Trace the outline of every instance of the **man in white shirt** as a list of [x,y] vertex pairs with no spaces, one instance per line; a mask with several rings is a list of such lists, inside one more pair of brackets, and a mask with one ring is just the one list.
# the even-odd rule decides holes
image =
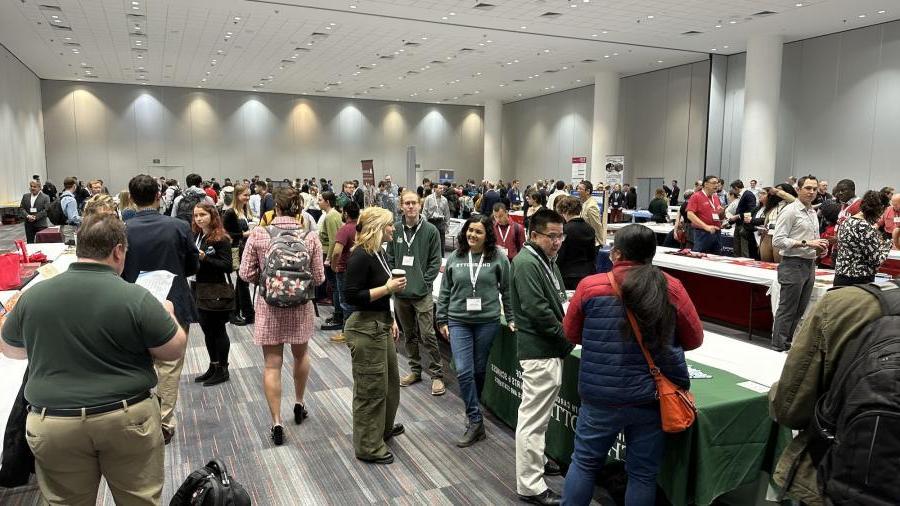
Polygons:
[[423,213],[428,222],[432,224],[438,229],[440,238],[441,252],[445,248],[446,220],[450,217],[449,204],[447,198],[443,196],[444,186],[439,184],[433,186],[433,190],[424,200],[424,204]]
[[555,182],[555,189],[552,194],[548,197],[547,202],[547,208],[555,211],[554,207],[556,198],[561,195],[566,195],[566,192],[564,190],[565,186],[565,182],[561,180]]
[[254,192],[249,198],[248,206],[249,206],[252,215],[257,218],[261,218],[260,211],[261,198],[259,194]]

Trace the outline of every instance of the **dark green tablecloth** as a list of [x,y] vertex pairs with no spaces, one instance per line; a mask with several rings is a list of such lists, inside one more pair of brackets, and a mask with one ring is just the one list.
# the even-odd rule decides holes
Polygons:
[[[769,471],[775,458],[790,439],[790,431],[778,427],[768,416],[766,395],[738,385],[746,380],[730,373],[701,364],[690,364],[713,378],[692,380],[692,391],[696,397],[699,413],[697,421],[687,432],[668,436],[664,460],[658,481],[670,501],[676,505],[698,504],[704,506],[712,503],[715,498],[741,486],[753,483],[759,478],[759,471]],[[516,424],[521,388],[521,370],[516,359],[516,344],[514,335],[504,326],[496,338],[491,351],[482,402],[492,413],[513,428]],[[569,464],[574,446],[574,434],[580,402],[577,389],[580,354],[577,349],[564,360],[563,384],[552,414],[546,438],[547,443],[546,454],[558,462]],[[611,458],[625,459],[626,449],[621,435],[610,452]]]

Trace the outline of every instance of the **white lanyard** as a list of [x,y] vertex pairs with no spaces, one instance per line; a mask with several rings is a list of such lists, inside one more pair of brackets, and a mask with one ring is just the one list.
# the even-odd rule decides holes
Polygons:
[[195,244],[196,248],[199,250],[204,238],[204,236],[202,232],[199,234],[198,234]]
[[510,224],[507,225],[506,233],[504,234],[501,228],[501,225],[497,224],[499,234],[501,238],[501,242],[505,244],[511,228],[512,228],[512,225]]
[[423,220],[420,216],[419,222],[416,227],[411,237],[407,236],[405,224],[403,227],[403,235],[405,239],[407,246],[407,252],[411,251],[411,246],[418,232],[422,225]]
[[706,197],[708,198],[710,205],[714,212],[715,212],[717,207],[715,202],[719,201],[718,197],[717,195],[715,199],[711,196]]
[[476,285],[478,276],[483,265],[484,253],[481,254],[477,268],[473,272],[473,263],[474,263],[471,251],[468,254],[468,258],[469,262],[468,264],[470,279],[472,286],[472,290],[473,296],[476,292]]
[[389,279],[392,277],[391,269],[390,269],[388,264],[386,260],[383,258],[381,253],[376,251],[375,255],[381,265],[383,269],[387,274]]
[[561,292],[561,287],[558,279],[554,275],[548,263],[535,251],[531,245],[526,245],[525,248],[540,261],[545,270],[546,274],[548,278],[553,284],[557,292]]

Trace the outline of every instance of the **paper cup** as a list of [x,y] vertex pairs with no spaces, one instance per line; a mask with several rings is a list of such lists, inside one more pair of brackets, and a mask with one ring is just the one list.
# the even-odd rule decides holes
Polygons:
[[392,278],[396,278],[405,277],[406,275],[405,270],[397,268],[391,271]]

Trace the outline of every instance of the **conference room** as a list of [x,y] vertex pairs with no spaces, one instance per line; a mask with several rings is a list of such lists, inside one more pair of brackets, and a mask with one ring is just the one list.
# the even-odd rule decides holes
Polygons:
[[[890,478],[898,471],[889,420],[900,419],[900,397],[872,370],[887,374],[891,314],[899,315],[900,257],[900,143],[900,7],[885,0],[650,1],[578,0],[278,0],[23,0],[0,4],[0,432],[0,504],[207,504],[191,494],[215,489],[238,504],[890,504],[900,496]],[[852,384],[863,385],[879,408],[847,401]],[[673,427],[673,409],[687,418]]]

